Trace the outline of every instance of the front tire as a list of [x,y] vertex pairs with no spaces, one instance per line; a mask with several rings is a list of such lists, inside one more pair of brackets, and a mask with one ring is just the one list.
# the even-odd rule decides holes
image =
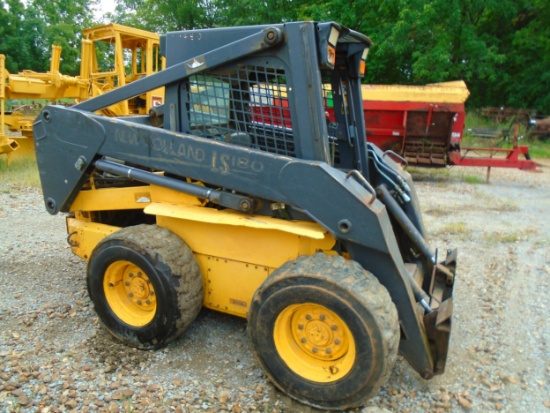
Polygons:
[[201,308],[203,300],[202,280],[199,268],[191,250],[178,236],[166,229],[153,225],[139,225],[122,229],[103,239],[94,250],[88,263],[87,274],[88,291],[98,316],[109,332],[121,341],[130,346],[142,349],[151,349],[161,347],[178,337],[196,317]]
[[359,406],[375,394],[388,377],[396,358],[399,341],[399,331],[397,311],[387,291],[376,278],[355,262],[346,260],[339,256],[316,255],[312,257],[301,257],[284,265],[272,274],[255,293],[248,317],[248,330],[257,356],[263,368],[277,387],[298,401],[318,408],[339,410]]

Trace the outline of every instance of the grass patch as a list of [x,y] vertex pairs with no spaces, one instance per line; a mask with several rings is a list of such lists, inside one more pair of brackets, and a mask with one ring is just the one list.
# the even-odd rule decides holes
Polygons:
[[410,167],[406,169],[411,175],[415,182],[432,182],[441,183],[445,185],[450,182],[463,182],[471,184],[486,184],[486,178],[466,173],[468,169],[462,168],[437,168],[415,167]]
[[[466,118],[464,135],[462,141],[462,147],[491,147],[512,148],[513,144],[514,126],[512,121],[505,122],[498,124],[483,118],[475,112],[468,112]],[[542,140],[535,137],[531,137],[527,128],[525,122],[520,122],[518,132],[518,145],[527,145],[529,148],[529,153],[532,158],[546,159],[550,159],[550,140]],[[467,131],[470,129],[481,128],[498,128],[504,133],[500,136],[495,138],[480,138]]]
[[550,159],[550,141],[542,141],[538,140],[534,141],[528,142],[529,149],[529,153],[531,158],[546,159]]
[[519,231],[505,232],[497,231],[489,233],[485,233],[483,236],[484,240],[489,243],[505,243],[503,244],[511,243],[515,243],[519,242],[523,240],[527,240],[530,236],[538,234],[538,231],[534,228],[531,228]]
[[434,217],[442,217],[450,215],[453,212],[447,207],[433,207],[424,211],[425,214],[430,215]]
[[407,170],[411,175],[414,181],[428,181],[437,182],[448,181],[451,176],[449,168],[430,168],[412,167],[408,167]]
[[[517,146],[528,146],[529,150],[529,154],[531,158],[548,159],[550,158],[550,141],[544,141],[536,139],[527,139],[518,141]],[[510,140],[493,145],[502,148],[513,148],[513,144]],[[465,146],[475,146],[471,145],[463,144]]]
[[463,240],[468,238],[471,235],[472,231],[465,223],[461,222],[452,222],[445,225],[435,230],[433,235],[439,235],[437,236],[445,235],[449,235],[454,238]]
[[495,127],[494,123],[490,120],[483,117],[478,113],[475,110],[467,112],[465,119],[465,129],[469,129],[477,127]]
[[466,183],[473,184],[481,184],[486,183],[486,179],[478,176],[470,175],[464,175],[464,180]]
[[465,223],[461,222],[452,222],[454,223],[449,223],[444,226],[441,230],[441,232],[445,233],[456,234],[469,234],[472,232],[471,231]]
[[2,191],[8,191],[4,187],[11,186],[29,187],[36,188],[40,188],[40,180],[36,160],[31,157],[17,158],[15,155],[8,167],[8,161],[6,156],[0,156],[0,186],[3,187]]
[[486,242],[493,243],[513,243],[521,241],[521,234],[518,232],[503,233],[501,232],[492,232],[494,233],[484,234],[483,238]]
[[503,212],[519,212],[520,210],[519,206],[517,204],[509,203],[495,202],[497,203],[491,203],[488,209],[488,210],[492,211]]

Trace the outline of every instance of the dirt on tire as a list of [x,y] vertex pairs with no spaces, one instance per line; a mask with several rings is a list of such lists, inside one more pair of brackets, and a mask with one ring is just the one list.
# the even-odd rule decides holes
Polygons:
[[[203,289],[202,278],[198,264],[189,246],[179,237],[167,229],[154,225],[143,224],[124,228],[106,237],[94,248],[87,266],[87,281],[88,289],[97,313],[106,327],[125,344],[142,349],[156,349],[161,348],[181,335],[196,317],[202,307],[203,299]],[[104,285],[108,267],[121,262],[127,264],[122,264],[115,277],[118,281],[112,286],[111,299],[123,307],[127,317],[131,314],[130,321],[121,320],[109,301]],[[123,270],[134,264],[138,270],[138,276],[130,275],[126,281],[127,287],[123,286]],[[130,325],[136,318],[153,312],[147,325]],[[151,298],[154,294],[155,312],[145,310],[143,300]],[[137,300],[129,298],[135,293],[142,294],[144,290],[146,295]],[[149,268],[146,272],[147,282],[141,278],[141,270]],[[139,284],[139,280],[145,285],[153,285],[153,292]],[[123,298],[114,293],[119,290]],[[135,286],[131,288],[132,282],[138,282]],[[131,265],[127,260],[133,261]]]
[[[330,256],[322,253],[311,256],[302,256],[281,266],[259,287],[254,296],[248,315],[248,331],[258,359],[274,382],[281,390],[290,389],[296,399],[313,406],[329,407],[333,410],[343,406],[358,406],[366,399],[375,395],[379,388],[386,380],[393,367],[399,342],[399,326],[397,310],[386,288],[381,285],[377,278],[353,261],[349,261],[340,256]],[[332,376],[330,390],[323,386],[317,387],[302,376],[303,365],[298,364],[300,369],[286,368],[277,360],[284,359],[275,344],[275,320],[293,304],[299,306],[292,317],[296,318],[300,308],[304,302],[311,306],[310,297],[314,303],[325,307],[322,311],[341,311],[351,315],[342,321],[355,337],[355,348],[363,353],[363,357],[354,357],[353,368],[344,376],[337,379]],[[303,320],[300,329],[305,332],[302,338],[303,342],[312,342],[307,330],[313,333],[324,326],[324,314],[317,318],[308,314]],[[323,340],[331,341],[332,334],[323,333],[322,344],[338,350],[338,343],[327,343]],[[279,330],[292,330],[290,320]],[[305,357],[308,351],[301,350],[298,357]],[[367,331],[367,334],[355,334],[353,327],[358,331]],[[363,370],[356,366],[364,366],[364,376],[356,373]],[[354,319],[351,314],[362,314]],[[328,397],[319,396],[326,391]],[[326,328],[329,332],[332,328],[327,324]],[[325,352],[321,346],[319,353]],[[311,320],[310,328],[307,320]],[[333,368],[325,365],[325,369]],[[341,325],[338,331],[343,330]]]

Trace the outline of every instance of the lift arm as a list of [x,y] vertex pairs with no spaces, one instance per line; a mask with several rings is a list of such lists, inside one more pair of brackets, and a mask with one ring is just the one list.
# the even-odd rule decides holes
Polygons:
[[278,28],[266,28],[254,34],[192,58],[134,82],[110,93],[98,96],[74,106],[78,110],[93,112],[98,110],[158,88],[176,82],[196,73],[234,61],[277,45],[283,40],[283,35]]

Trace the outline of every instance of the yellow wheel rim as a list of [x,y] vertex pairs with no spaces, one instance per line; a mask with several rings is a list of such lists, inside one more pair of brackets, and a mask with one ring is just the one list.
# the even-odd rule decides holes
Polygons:
[[339,380],[349,373],[354,364],[356,356],[355,341],[346,323],[335,313],[323,306],[312,303],[304,303],[289,306],[280,313],[276,320],[273,333],[276,348],[280,356],[289,368],[302,377],[311,381],[325,383]]
[[117,261],[109,265],[105,273],[103,284],[104,292],[107,303],[116,316],[122,321],[127,324],[136,327],[141,327],[149,323],[153,318],[156,312],[157,304],[155,291],[151,282],[143,270],[134,264],[128,261]]

